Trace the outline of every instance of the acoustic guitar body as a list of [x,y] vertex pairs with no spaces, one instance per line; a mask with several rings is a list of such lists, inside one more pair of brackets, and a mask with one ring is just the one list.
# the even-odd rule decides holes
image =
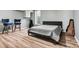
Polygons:
[[69,24],[67,28],[67,34],[73,36],[75,35],[74,23],[74,22],[75,21],[71,20],[70,19]]

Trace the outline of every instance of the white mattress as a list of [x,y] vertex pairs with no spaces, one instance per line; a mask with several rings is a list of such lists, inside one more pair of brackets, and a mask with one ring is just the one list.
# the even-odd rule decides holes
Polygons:
[[31,32],[43,35],[48,36],[49,36],[56,41],[59,41],[59,36],[61,31],[61,27],[53,25],[42,25],[38,26],[35,26],[29,29],[30,31]]
[[[42,25],[38,26],[35,26],[31,28],[34,29],[40,29],[45,30],[50,30],[50,31],[55,29],[59,26],[55,26],[47,25]],[[50,28],[51,29],[49,29],[49,28]]]

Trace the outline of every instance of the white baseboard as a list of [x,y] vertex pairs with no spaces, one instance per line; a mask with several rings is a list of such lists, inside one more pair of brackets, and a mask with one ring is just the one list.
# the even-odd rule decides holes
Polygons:
[[75,36],[76,41],[79,46],[79,39]]

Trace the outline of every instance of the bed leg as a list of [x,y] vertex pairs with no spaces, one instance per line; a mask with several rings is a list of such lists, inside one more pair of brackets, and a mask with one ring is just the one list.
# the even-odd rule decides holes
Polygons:
[[30,37],[31,33],[30,30],[28,30],[28,34]]

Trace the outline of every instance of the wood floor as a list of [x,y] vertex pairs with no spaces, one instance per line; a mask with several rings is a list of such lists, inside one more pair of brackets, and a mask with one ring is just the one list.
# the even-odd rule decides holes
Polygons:
[[79,47],[76,42],[74,38],[71,36],[69,36],[63,33],[61,38],[59,42],[59,43],[54,42],[52,39],[40,36],[35,37],[37,36],[28,36],[27,33],[27,29],[23,29],[20,31],[18,30],[14,32],[10,32],[7,34],[0,34],[0,48],[78,48]]

